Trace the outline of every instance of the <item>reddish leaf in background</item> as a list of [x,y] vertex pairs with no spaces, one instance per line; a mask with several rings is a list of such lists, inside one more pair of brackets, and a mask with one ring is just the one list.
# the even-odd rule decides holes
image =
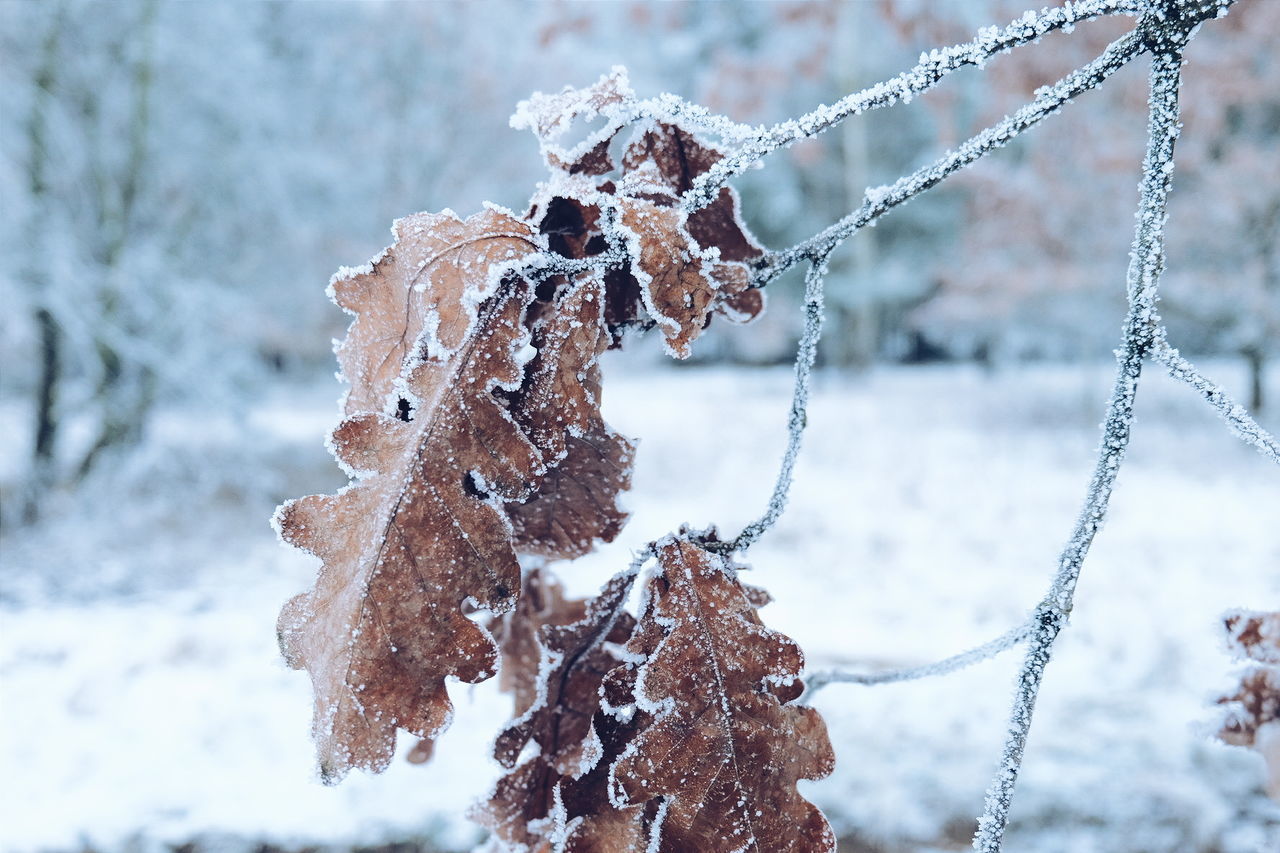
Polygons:
[[1218,703],[1225,706],[1227,712],[1217,737],[1229,744],[1251,748],[1262,756],[1268,768],[1267,793],[1280,802],[1280,665],[1280,612],[1234,611],[1223,618],[1230,648],[1236,656],[1249,659],[1263,664],[1246,671],[1234,693],[1220,697]]

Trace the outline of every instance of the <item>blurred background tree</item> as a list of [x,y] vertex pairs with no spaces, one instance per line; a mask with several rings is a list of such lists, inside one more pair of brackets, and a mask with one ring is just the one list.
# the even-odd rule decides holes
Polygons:
[[[331,271],[376,254],[394,217],[422,209],[474,210],[484,198],[521,209],[541,169],[532,141],[505,126],[515,103],[533,91],[589,82],[615,64],[626,64],[638,92],[674,91],[747,123],[782,120],[909,66],[921,49],[969,38],[978,25],[1009,19],[1023,7],[1013,0],[760,3],[465,4],[337,3],[208,4],[60,0],[0,5],[0,168],[3,323],[1,398],[27,408],[24,463],[4,478],[6,522],[35,518],[50,496],[65,492],[142,441],[156,407],[198,400],[231,408],[280,381],[329,374],[328,343],[345,321],[319,294]],[[1057,120],[863,234],[834,259],[829,332],[821,357],[830,366],[857,370],[879,361],[1073,359],[1103,355],[1113,344],[1142,136],[1140,71],[1131,70]],[[1273,176],[1280,124],[1279,6],[1269,0],[1246,0],[1191,48],[1186,123],[1171,235],[1168,322],[1190,353],[1241,356],[1254,368],[1252,403],[1263,405],[1262,367],[1274,352],[1280,301],[1280,190]],[[925,98],[928,108],[880,112],[786,151],[740,179],[746,217],[769,246],[792,244],[860,203],[863,187],[890,181],[1005,111],[1103,45],[1124,22],[1095,22],[993,63],[987,75],[964,71]],[[778,283],[771,314],[751,328],[715,330],[697,360],[773,363],[789,358],[797,325],[794,282]]]

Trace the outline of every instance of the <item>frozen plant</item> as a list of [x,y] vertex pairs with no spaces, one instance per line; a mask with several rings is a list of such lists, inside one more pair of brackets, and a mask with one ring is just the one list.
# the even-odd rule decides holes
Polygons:
[[[332,784],[354,767],[378,772],[390,763],[400,728],[422,739],[411,755],[422,762],[453,715],[444,679],[474,683],[496,676],[515,699],[515,716],[495,742],[494,756],[507,772],[474,811],[499,850],[834,851],[835,836],[822,814],[796,791],[796,781],[830,774],[835,759],[821,716],[805,703],[804,657],[796,642],[764,626],[758,614],[769,594],[740,580],[741,557],[783,513],[807,417],[808,387],[823,319],[823,278],[831,255],[854,233],[1039,123],[1140,55],[1151,57],[1148,139],[1126,286],[1128,309],[1095,472],[1047,592],[1025,622],[986,645],[919,669],[880,674],[820,673],[809,679],[808,691],[836,682],[877,683],[942,674],[1025,643],[1005,745],[973,843],[977,851],[1000,851],[1036,698],[1056,640],[1068,621],[1082,568],[1107,508],[1131,435],[1135,396],[1144,363],[1155,359],[1198,390],[1244,439],[1278,462],[1277,441],[1169,345],[1157,310],[1167,198],[1172,181],[1183,48],[1203,21],[1225,14],[1233,0],[1082,0],[982,30],[970,43],[923,54],[916,68],[779,126],[748,127],[668,95],[639,100],[619,67],[590,87],[532,96],[511,121],[537,135],[550,173],[521,214],[492,205],[464,220],[451,211],[408,216],[393,225],[394,243],[368,265],[335,274],[329,295],[355,318],[337,353],[348,388],[329,446],[352,479],[343,491],[286,502],[274,518],[281,537],[324,561],[315,587],[287,603],[278,622],[281,645],[289,664],[309,671],[315,690],[314,732],[323,778]],[[590,601],[566,600],[546,564],[579,556],[615,536],[626,519],[615,499],[629,487],[634,444],[602,421],[599,356],[635,330],[656,329],[671,356],[684,359],[713,316],[748,322],[764,309],[764,286],[797,265],[806,269],[804,332],[798,349],[788,443],[775,489],[759,519],[731,538],[683,527],[654,541]],[[730,180],[770,153],[868,110],[909,101],[954,71],[1104,13],[1135,16],[1137,25],[1093,61],[1039,91],[1031,102],[918,171],[867,192],[861,208],[793,247],[768,251],[746,230]],[[625,607],[648,563],[635,617]]]

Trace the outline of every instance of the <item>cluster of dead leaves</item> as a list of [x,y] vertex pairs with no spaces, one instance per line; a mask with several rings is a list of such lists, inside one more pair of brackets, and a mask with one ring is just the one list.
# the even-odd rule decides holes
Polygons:
[[[394,224],[395,243],[364,268],[338,272],[330,296],[355,319],[336,353],[349,388],[330,448],[353,479],[343,491],[286,502],[274,517],[281,537],[323,561],[315,586],[284,605],[277,630],[286,661],[309,672],[315,692],[313,731],[323,779],[334,783],[352,768],[381,771],[393,756],[398,729],[423,739],[409,757],[424,762],[452,715],[445,677],[473,683],[495,676],[515,697],[516,716],[498,736],[493,754],[508,771],[475,816],[512,850],[833,850],[832,834],[821,814],[797,794],[794,782],[830,773],[832,751],[818,713],[796,704],[803,656],[792,641],[763,627],[756,613],[762,594],[738,582],[735,567],[685,535],[661,542],[638,620],[624,609],[637,570],[621,573],[590,601],[567,600],[546,567],[521,569],[520,556],[570,560],[615,537],[626,519],[616,500],[629,486],[634,445],[603,422],[598,359],[630,329],[657,326],[670,353],[681,358],[715,313],[747,321],[763,310],[763,293],[751,287],[751,262],[764,255],[740,219],[735,194],[725,187],[711,205],[686,213],[680,197],[723,154],[677,124],[628,118],[626,77],[616,72],[589,88],[534,98],[517,117],[537,134],[551,172],[523,216],[492,207],[464,220],[448,212],[410,216]],[[576,120],[606,115],[606,127],[570,151],[556,144]]]
[[1256,664],[1242,675],[1238,688],[1231,694],[1222,696],[1218,701],[1228,709],[1218,737],[1227,743],[1252,748],[1263,756],[1268,769],[1267,791],[1272,798],[1280,801],[1280,612],[1256,612],[1240,611],[1229,614],[1224,621],[1230,647],[1235,654]]

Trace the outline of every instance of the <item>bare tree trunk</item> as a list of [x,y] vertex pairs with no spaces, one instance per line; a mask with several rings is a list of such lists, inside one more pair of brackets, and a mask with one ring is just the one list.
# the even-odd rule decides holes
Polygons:
[[1243,348],[1242,353],[1249,370],[1249,394],[1247,406],[1252,413],[1256,414],[1264,409],[1265,401],[1265,384],[1266,354],[1262,345],[1254,344]]
[[[119,181],[120,193],[119,204],[113,215],[109,204],[102,204],[104,215],[101,227],[108,234],[103,257],[105,284],[102,300],[101,320],[104,327],[111,327],[121,312],[121,296],[116,279],[121,258],[131,236],[137,200],[147,163],[147,137],[150,119],[150,94],[153,80],[152,35],[157,3],[151,0],[143,8],[141,26],[145,47],[132,71],[132,102],[129,132],[129,155],[124,173]],[[96,395],[103,409],[102,418],[96,438],[76,469],[76,477],[81,480],[92,471],[107,450],[139,441],[154,398],[155,377],[150,367],[130,361],[105,334],[95,342],[101,369]]]
[[36,296],[34,317],[39,339],[39,369],[35,395],[32,464],[22,511],[23,522],[32,523],[38,519],[43,499],[55,480],[56,454],[59,429],[58,399],[62,375],[62,330],[45,300],[45,293],[49,287],[42,254],[47,226],[48,187],[46,179],[48,161],[47,138],[47,110],[56,78],[58,49],[63,23],[63,11],[60,7],[53,17],[42,47],[40,64],[34,81],[35,89],[28,121],[28,182],[33,210],[28,226],[28,245],[30,254],[26,276]]
[[[837,333],[832,338],[834,360],[838,365],[863,369],[870,366],[877,354],[879,335],[878,299],[866,282],[876,269],[877,250],[874,230],[867,229],[852,241],[852,274],[860,283],[851,291],[857,294],[852,302],[837,303],[838,314]],[[854,209],[862,203],[870,165],[870,150],[866,122],[854,120],[846,123],[841,133],[846,209]],[[840,29],[845,48],[841,53],[841,81],[844,91],[856,91],[863,83],[859,65],[866,24],[864,3],[845,3],[839,7]]]

